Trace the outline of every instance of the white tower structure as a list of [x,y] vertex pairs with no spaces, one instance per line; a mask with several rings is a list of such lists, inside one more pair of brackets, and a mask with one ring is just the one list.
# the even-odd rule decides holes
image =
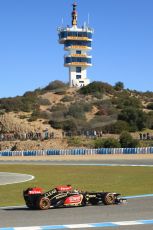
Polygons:
[[93,29],[92,29],[85,25],[81,27],[82,28],[77,27],[77,13],[76,9],[77,5],[76,3],[77,2],[73,3],[72,20],[72,27],[67,26],[66,28],[58,28],[59,42],[60,44],[64,44],[64,50],[68,51],[64,58],[64,65],[65,67],[69,67],[69,86],[72,87],[81,87],[86,85],[90,83],[90,81],[87,77],[87,67],[92,66],[91,60],[92,58],[87,52],[91,50],[92,48],[91,44],[92,40]]

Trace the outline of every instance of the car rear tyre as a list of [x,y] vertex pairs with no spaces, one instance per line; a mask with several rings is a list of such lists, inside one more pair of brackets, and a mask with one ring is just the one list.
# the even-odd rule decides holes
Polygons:
[[41,210],[46,210],[50,208],[50,200],[49,199],[44,197],[40,197],[38,200],[37,204],[37,208]]
[[115,198],[114,194],[110,193],[106,193],[104,196],[103,203],[106,205],[110,205],[115,203]]

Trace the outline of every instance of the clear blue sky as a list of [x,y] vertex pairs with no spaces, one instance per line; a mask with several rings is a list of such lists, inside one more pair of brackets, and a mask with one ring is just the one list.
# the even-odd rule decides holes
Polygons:
[[[64,53],[63,46],[58,44],[57,27],[61,25],[61,19],[64,18],[64,25],[71,25],[71,13],[73,0],[0,0],[0,98],[5,97],[20,95],[27,91],[46,86],[50,82],[57,79],[68,83],[68,69],[63,66],[63,57]],[[114,85],[117,81],[123,81],[126,88],[135,89],[142,91],[153,90],[153,0],[78,0],[78,23],[81,27],[84,21],[87,21],[88,13],[90,14],[90,26],[94,28],[94,34],[93,49],[91,53],[93,57],[93,67],[88,69],[88,77],[93,81],[103,81]]]

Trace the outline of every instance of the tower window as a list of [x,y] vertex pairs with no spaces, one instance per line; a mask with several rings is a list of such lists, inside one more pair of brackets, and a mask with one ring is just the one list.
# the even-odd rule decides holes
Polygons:
[[76,54],[81,54],[81,50],[76,50]]
[[76,75],[76,79],[81,79],[81,75]]
[[81,67],[76,67],[76,71],[77,73],[81,73]]

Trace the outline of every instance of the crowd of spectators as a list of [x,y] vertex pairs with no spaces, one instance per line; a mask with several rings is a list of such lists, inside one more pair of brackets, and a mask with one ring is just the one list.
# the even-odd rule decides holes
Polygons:
[[151,133],[141,133],[139,134],[140,140],[153,140],[153,136],[151,135],[149,134]]
[[[7,141],[24,140],[41,140],[54,139],[55,137],[55,136],[54,132],[50,132],[47,130],[43,131],[45,132],[12,132],[0,133],[0,141]],[[85,130],[83,131],[79,131],[75,132],[71,131],[64,131],[62,132],[62,136],[63,138],[67,137],[78,136],[86,136],[84,137],[89,138],[102,137],[103,135],[102,131],[90,130]]]
[[103,132],[102,131],[90,130],[82,130],[80,131],[75,132],[71,131],[67,131],[66,133],[66,131],[62,133],[63,137],[65,137],[70,136],[68,137],[75,136],[84,136],[88,138],[101,137],[103,136]]
[[0,141],[7,141],[22,140],[41,140],[50,139],[54,139],[54,132],[45,131],[43,132],[34,132],[30,131],[32,132],[26,132],[28,133],[24,132],[18,133],[14,132],[10,133],[0,133]]
[[[30,131],[32,132],[10,132],[0,133],[0,141],[7,141],[24,140],[44,140],[53,139],[55,138],[55,134],[54,132],[50,132],[47,130],[46,130],[42,132]],[[62,136],[63,138],[67,137],[80,136],[85,136],[86,138],[90,138],[103,137],[103,133],[102,131],[92,130],[83,130],[75,132],[71,131],[64,131],[62,132]],[[148,133],[139,133],[139,139],[142,140],[153,140],[153,136]]]

